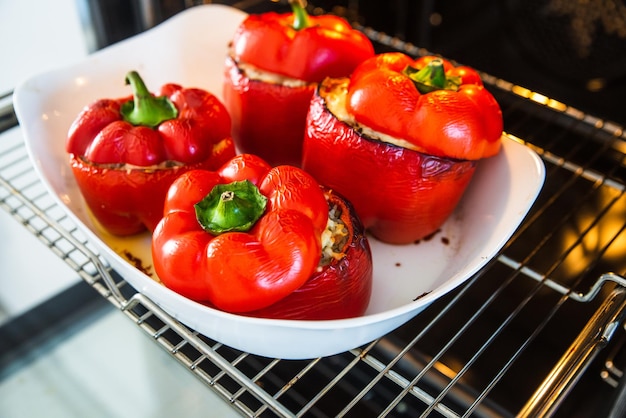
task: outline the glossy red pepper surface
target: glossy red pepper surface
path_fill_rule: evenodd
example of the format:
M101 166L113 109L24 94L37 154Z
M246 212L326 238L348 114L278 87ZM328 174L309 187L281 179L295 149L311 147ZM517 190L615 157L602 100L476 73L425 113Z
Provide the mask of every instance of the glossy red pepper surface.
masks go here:
M182 173L191 169L215 169L235 155L234 143L230 134L230 118L224 106L212 93L196 88L185 88L176 84L167 84L162 87L158 97L144 91L148 96L148 100L165 98L172 112L161 121L152 122L153 126L127 121L122 108L143 108L136 105L137 95L119 99L101 99L85 107L76 118L69 131L66 146L74 176L87 204L94 216L104 229L115 235L131 235L147 229L152 231L162 216L164 196L172 182Z
M476 165L475 161L461 161L432 156L410 149L368 138L338 119L326 109L323 98L315 95L310 111L304 145L303 168L322 183L344 195L354 206L365 227L379 240L394 244L405 244L417 241L437 231L453 211L472 176Z
M348 91L347 108L357 122L374 130L408 142L422 152L441 157L469 160L476 160L497 154L500 148L503 125L501 110L495 99L484 87L479 75L473 69L463 66L454 67L449 61L428 55L415 60L402 53L385 53L368 60L358 67L351 77ZM436 62L441 63L446 79L440 81L446 84L424 93L412 77L428 83L432 73L426 73L419 77L417 72ZM407 74L407 67L413 70Z
M273 165L288 164L299 166L301 162L303 130L310 101L316 85L310 84L292 87L251 79L238 67L232 58L226 58L226 80L224 86L224 101L229 110L233 124L232 134L239 151L259 155Z
M233 121L233 136L239 151L259 155L271 164L301 164L302 137L308 105L316 85L327 76L335 77L348 76L360 62L374 55L373 46L367 37L354 29L343 19L332 15L306 16L296 24L297 14L291 13L250 15L240 26L235 33L225 67L224 100Z
M329 264L317 269L303 285L285 298L266 308L246 313L248 315L258 317L303 320L323 320L348 318L363 315L368 307L372 289L373 264L368 242L361 222L357 217L353 207L346 199L332 191L326 190L325 194L330 206L334 206L340 213L341 219L347 230L346 242L344 244L341 258L331 259Z
M328 316L341 317L362 314L369 301L372 271L371 254L357 222L347 224L352 236L345 256L339 261L318 269L322 254L321 234L326 228L329 215L329 205L322 187L308 174L293 166L272 167L260 158L249 154L241 154L216 171L198 170L185 173L172 184L165 204L164 217L153 234L152 248L155 271L165 286L189 298L225 311L265 317L299 319L317 319ZM265 209L249 230L229 230L218 233L209 232L198 214L198 205L213 194L217 187L234 187L247 179L267 200ZM353 214L348 212L342 217L351 223ZM220 197L225 196L223 189L219 189Z

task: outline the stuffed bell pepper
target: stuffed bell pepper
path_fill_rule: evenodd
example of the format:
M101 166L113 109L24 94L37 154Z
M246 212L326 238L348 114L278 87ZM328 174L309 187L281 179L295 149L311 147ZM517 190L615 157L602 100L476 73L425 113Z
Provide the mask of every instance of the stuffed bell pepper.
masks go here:
M479 160L496 154L500 151L503 126L501 110L493 96L485 89L477 72L467 67L455 66L439 57L427 56L415 60L402 53L384 53L362 63L349 78L328 78L321 83L312 101L307 120L303 154L303 168L320 182L344 195L354 206L365 227L379 240L394 244L405 244L419 240L437 231L454 210L472 177Z
M170 185L180 174L191 169L216 169L235 155L235 146L230 134L231 121L225 106L212 94L199 88L184 88L176 83L162 86L159 97L150 93L139 75L133 71L127 74L126 82L132 86L134 96L118 99L100 99L84 108L70 127L66 145L72 170L80 190L92 214L105 230L116 235L131 235L146 230L152 231L162 217L164 199Z
M359 63L374 55L373 46L366 36L352 28L345 20L332 15L309 16L299 0L292 1L293 13L266 13L258 15L251 15L243 21L234 35L225 64L224 102L233 120L233 137L239 151L260 156L272 165L285 164L300 166L304 126L310 100L318 83L326 77L347 77Z
M258 156L241 153L216 171L196 170L185 173L172 184L166 199L163 218L153 233L152 250L155 272L165 286L186 297L224 311L258 317L289 319L337 319L362 315L369 304L372 282L372 262L370 250L361 225L349 203L334 192L324 189L308 174L297 167L286 165L272 167Z

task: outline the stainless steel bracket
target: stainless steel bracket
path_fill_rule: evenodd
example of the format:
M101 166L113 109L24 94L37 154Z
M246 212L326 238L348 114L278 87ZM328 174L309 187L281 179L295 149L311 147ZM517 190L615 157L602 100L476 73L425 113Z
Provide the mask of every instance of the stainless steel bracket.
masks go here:
M626 287L623 286L624 278L614 273L608 273L601 276L597 282L587 294L580 295L578 299L585 300L591 299L598 293L601 286L608 282L615 282L619 285L613 289L557 363L518 414L517 417L541 417L552 416L580 377L597 354L610 340L623 321L626 308Z

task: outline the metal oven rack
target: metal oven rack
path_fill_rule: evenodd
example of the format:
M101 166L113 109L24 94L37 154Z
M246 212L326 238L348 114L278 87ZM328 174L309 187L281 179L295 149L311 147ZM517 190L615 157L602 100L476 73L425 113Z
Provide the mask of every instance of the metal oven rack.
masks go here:
M460 288L440 300L410 322L377 341L339 355L307 361L297 361L265 358L237 351L205 337L180 324L112 271L42 186L30 162L22 140L0 140L0 205L69 265L87 282L181 364L245 416L399 416L534 416L559 413L574 396L566 396L578 390L586 369L596 360L598 351L623 335L622 321L626 300L626 282L618 273L625 270L626 228L626 139L622 127L593 117L531 91L485 74L485 81L502 106L507 132L538 152L547 166L546 184L528 217L498 256ZM608 387L616 386L621 374L618 346L597 380ZM373 30L362 28L378 44L419 56L423 51ZM2 119L4 129L17 123L9 107Z

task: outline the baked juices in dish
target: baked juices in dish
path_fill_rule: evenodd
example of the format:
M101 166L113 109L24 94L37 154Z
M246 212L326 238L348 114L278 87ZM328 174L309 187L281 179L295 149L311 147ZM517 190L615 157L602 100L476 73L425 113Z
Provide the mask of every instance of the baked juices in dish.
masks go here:
M247 17L237 29L231 43L225 65L225 79L223 91L224 102L232 118L233 129L232 134L239 152L250 153L260 156L272 165L285 164L300 166L304 127L310 100L318 83L326 77L347 77L359 63L374 55L373 46L366 36L353 28L343 19L331 15L309 16L299 0L290 1L293 13L266 13Z
M235 155L234 143L230 134L230 118L224 106L213 94L199 88L186 88L172 83L163 85L158 97L149 92L139 74L131 70L126 77L126 83L132 85L133 95L119 99L100 99L84 108L70 127L66 144L74 177L88 207L95 218L106 231L115 235L126 236L154 229L162 217L165 196L170 185L180 174L192 169L216 169Z
M354 206L363 223L373 236L386 243L403 244L414 242L435 233L452 213L470 182L479 160L496 155L500 151L503 126L501 110L495 99L484 87L478 73L469 67L456 67L446 60L431 55L415 60L401 53L385 53L363 62L349 78L327 78L321 83L312 100L306 124L302 167L322 183L345 196Z

